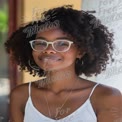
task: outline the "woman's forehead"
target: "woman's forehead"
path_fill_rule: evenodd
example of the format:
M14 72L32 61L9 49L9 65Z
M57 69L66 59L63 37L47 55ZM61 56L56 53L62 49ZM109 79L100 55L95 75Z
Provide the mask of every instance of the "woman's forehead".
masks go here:
M52 29L41 32L39 32L37 33L36 38L41 37L51 40L62 37L72 38L66 33L64 32L59 28L55 28L57 29Z

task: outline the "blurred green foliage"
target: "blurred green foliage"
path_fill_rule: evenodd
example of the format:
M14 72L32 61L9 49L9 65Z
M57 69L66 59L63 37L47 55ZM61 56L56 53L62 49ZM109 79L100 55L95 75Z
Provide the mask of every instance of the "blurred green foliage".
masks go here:
M8 30L8 14L7 5L5 5L1 8L0 9L0 44L4 38L4 37Z

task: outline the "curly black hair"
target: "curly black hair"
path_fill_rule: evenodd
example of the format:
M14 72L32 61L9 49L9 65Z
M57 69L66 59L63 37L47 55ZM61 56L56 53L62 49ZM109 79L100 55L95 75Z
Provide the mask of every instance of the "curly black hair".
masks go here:
M21 27L13 33L10 37L5 43L6 50L9 54L12 52L13 59L16 60L17 64L20 65L21 70L26 70L30 72L30 74L42 76L44 72L42 69L38 70L38 71L33 69L29 66L28 61L31 60L35 66L37 64L35 63L32 55L32 51L31 47L29 43L30 40L34 40L36 38L36 34L40 31L45 29L44 26L45 24L47 29L52 28L51 26L50 28L50 23L52 23L56 26L57 22L61 30L74 38L74 42L81 51L84 47L86 53L85 54L82 58L83 59L78 60L75 67L76 74L79 75L83 74L88 77L93 75L97 75L106 69L106 66L110 58L112 61L112 53L114 48L113 43L113 33L109 32L107 27L105 25L101 24L101 21L94 16L94 15L87 11L80 10L76 10L72 8L72 5L66 5L64 6L63 6L51 9L40 14L40 18L42 15L43 17L38 20L31 22L26 25Z

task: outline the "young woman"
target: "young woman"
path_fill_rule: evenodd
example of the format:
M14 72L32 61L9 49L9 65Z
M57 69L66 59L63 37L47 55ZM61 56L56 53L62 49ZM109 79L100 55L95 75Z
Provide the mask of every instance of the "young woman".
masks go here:
M54 121L61 122L118 122L122 121L122 98L121 93L116 89L105 85L99 84L82 78L79 76L83 74L89 76L96 75L100 73L105 69L109 59L112 55L113 45L113 34L109 32L105 26L100 23L98 24L96 17L87 12L83 11L74 10L71 6L63 6L48 10L42 14L43 18L40 18L40 20L32 22L25 26L20 28L7 40L5 44L7 52L11 55L12 59L16 60L17 64L20 65L21 70L28 70L32 75L36 75L40 76L40 80L20 85L13 89L10 96L10 102L11 122L56 122Z

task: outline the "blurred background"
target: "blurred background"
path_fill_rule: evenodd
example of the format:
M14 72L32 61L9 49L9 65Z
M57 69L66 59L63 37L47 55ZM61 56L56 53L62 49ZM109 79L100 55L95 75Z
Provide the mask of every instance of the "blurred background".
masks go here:
M3 122L7 122L8 118L8 101L9 103L8 95L10 91L10 84L8 78L9 80L8 71L8 57L5 52L4 47L4 42L7 38L8 34L8 1L6 0L0 0L0 122L5 121Z
M16 86L20 84L28 82L39 79L38 77L34 77L30 75L26 72L21 72L16 64L10 60L9 55L6 54L4 47L4 43L5 41L11 34L13 32L19 27L26 23L32 21L36 13L40 13L49 8L70 4L74 6L75 9L82 10L80 9L89 10L96 10L96 14L93 14L98 17L102 20L102 22L108 26L110 30L114 31L116 36L115 43L116 41L116 47L117 47L114 53L115 57L115 63L112 64L108 66L107 70L97 77L92 77L88 78L84 76L82 77L84 77L91 80L115 87L121 90L122 92L122 80L121 82L122 76L122 43L118 40L121 40L122 38L121 34L122 30L122 0L113 0L111 3L111 0L80 0L0 0L0 122L8 122L9 120L9 95L11 90ZM110 17L115 18L116 13L120 17L111 21ZM108 11L112 11L112 13L110 12Z

